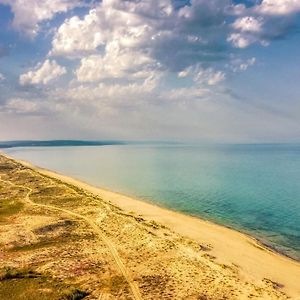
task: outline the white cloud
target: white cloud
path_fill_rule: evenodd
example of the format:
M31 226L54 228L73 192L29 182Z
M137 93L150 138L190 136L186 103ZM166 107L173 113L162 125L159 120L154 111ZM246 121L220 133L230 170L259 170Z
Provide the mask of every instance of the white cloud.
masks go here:
M104 0L97 9L93 9L82 19L75 17L66 20L59 28L53 39L52 46L51 55L63 55L69 57L75 57L82 56L86 53L95 52L99 46L108 43L119 43L120 47L124 47L131 48L141 46L142 43L148 43L151 38L151 34L155 33L152 27L156 23L152 20L148 20L144 15L139 15L139 11L144 3L151 6L149 2L145 3L144 1L138 2L128 2ZM158 0L152 2L157 4Z
M246 71L249 67L253 66L256 62L256 58L254 57L250 58L245 60L243 60L239 58L233 58L230 63L229 68L234 72L242 71Z
M228 42L232 43L233 46L237 48L245 48L254 43L257 42L257 38L254 37L250 35L246 35L241 33L233 33L229 35L227 39Z
M300 1L298 0L263 0L260 5L259 5L254 9L260 14L280 16L286 15L295 14L300 12Z
M0 74L0 82L4 80L5 80L5 76L1 73Z
M99 18L95 9L92 9L82 20L76 16L66 20L59 28L56 33L52 42L52 50L49 55L63 55L73 58L71 57L81 56L82 53L87 53L94 52L97 48L99 46L104 44L105 38L102 33L100 29Z
M253 57L249 59L245 62L243 62L239 64L239 68L241 71L245 71L246 70L251 66L252 66L256 63L256 59L257 58Z
M248 47L253 44L258 43L262 46L267 47L265 46L269 46L270 42L269 39L271 39L271 34L269 37L267 33L263 32L260 34L254 34L243 32L238 32L230 34L227 38L227 41L231 43L235 48L238 48L243 49Z
M211 68L207 68L209 69L205 69L199 70L197 74L195 75L194 80L198 83L211 85L215 85L225 80L226 76L224 72L220 71L216 71Z
M120 84L113 84L99 83L92 87L85 85L81 85L73 87L66 89L59 89L53 92L52 96L64 99L72 99L81 102L98 105L97 104L101 105L105 102L112 106L116 104L120 104L124 105L127 103L133 103L149 97L149 95L154 92L157 85L157 78L153 77L154 78L148 78L141 83L134 82L126 85Z
M0 4L10 5L14 16L13 22L12 24L14 28L22 32L31 37L36 36L39 31L39 26L41 22L52 19L56 14L65 12L77 6L83 5L80 0L20 0L0 0Z
M234 21L231 26L233 28L234 32L229 33L227 41L237 48L245 48L253 44L258 43L264 46L268 46L272 40L276 39L283 38L292 30L295 25L295 18L296 14L300 13L300 0L263 0L258 4L246 9L242 12L242 16Z
M4 110L9 113L24 114L29 114L36 113L39 109L39 108L36 102L31 101L21 98L12 98L7 101L4 107Z
M133 77L137 79L147 77L151 74L155 63L150 57L140 52L129 51L125 49L120 49L119 43L109 43L106 47L105 55L92 55L82 59L80 67L76 70L76 74L78 81L85 82L92 82L107 78L122 78L129 79Z
M260 37L264 30L263 26L264 24L263 19L251 16L246 16L236 19L232 25L232 28L236 31L228 36L227 41L231 43L234 47L239 48L245 48L255 43L259 42L263 45L265 44L265 40Z
M169 100L176 101L191 101L201 99L205 99L203 98L207 97L210 92L208 89L197 87L191 87L189 88L182 88L172 89L163 93L162 92L161 98L165 101Z
M184 6L178 10L174 9L171 0L136 1L104 0L96 8L91 10L82 19L75 17L66 20L58 29L52 42L52 48L50 55L60 55L70 58L81 58L86 55L97 54L104 55L108 44L117 44L120 50L126 49L126 54L130 51L142 53L150 57L169 69L182 69L197 62L209 60L220 60L221 36L226 34L226 19L229 15L228 9L233 7L230 1L218 0L205 1L201 0L192 0L190 6Z
M174 8L171 0L136 1L104 0L81 18L77 16L67 19L57 30L52 41L52 48L49 54L53 56L63 56L70 59L80 59L80 63L74 73L78 82L90 84L113 79L120 85L130 84L136 80L138 84L148 76L155 74L174 73L180 78L192 78L197 84L215 86L226 79L225 71L217 71L214 64L220 62L227 54L223 42L227 35L227 41L231 46L243 49L257 42L266 47L272 38L276 38L278 33L269 29L269 24L265 17L255 12L257 5L248 8L243 4L234 5L230 0L213 0L209 1L193 0L189 4L178 9ZM252 62L244 62L234 68L246 71ZM193 70L193 76L189 76L188 70ZM228 23L230 19L234 20L232 24Z
M185 77L190 76L194 79L192 80L199 85L207 85L212 86L217 84L225 80L226 76L226 75L223 71L215 70L212 68L204 68L199 64L197 64L197 65L189 67L178 73L178 77L181 78Z
M66 69L63 67L57 64L58 63L54 60L49 60L47 59L43 64L39 63L34 69L26 73L21 75L19 80L21 85L27 85L44 84L44 85L66 73Z
M234 16L240 16L244 14L247 10L246 6L244 5L246 4L237 4L233 6L230 9L230 13Z
M189 69L188 68L182 71L178 72L178 77L180 78L184 78L188 76L189 74Z
M250 16L248 16L246 17L238 18L232 25L233 28L242 32L252 32L256 33L257 32L261 32L263 23L262 22L262 21Z

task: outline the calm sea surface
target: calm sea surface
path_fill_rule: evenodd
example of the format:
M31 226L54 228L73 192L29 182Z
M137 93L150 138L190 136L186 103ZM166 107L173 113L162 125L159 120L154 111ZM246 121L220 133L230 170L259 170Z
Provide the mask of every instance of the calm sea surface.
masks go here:
M270 246L295 258L300 259L300 145L228 145L210 146L188 145L123 145L121 146L68 147L42 147L5 149L6 153L16 158L30 161L34 164L72 176L95 185L130 195L173 209L189 214L199 216L230 227L249 233Z

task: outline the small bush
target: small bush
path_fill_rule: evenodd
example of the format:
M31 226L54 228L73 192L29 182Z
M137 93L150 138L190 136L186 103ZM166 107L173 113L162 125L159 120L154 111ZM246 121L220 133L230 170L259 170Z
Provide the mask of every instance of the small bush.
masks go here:
M25 278L36 278L40 276L40 274L36 273L32 270L26 269L22 269L20 270L8 268L9 269L5 269L3 273L0 276L0 280L20 279Z
M80 291L82 290L72 288L72 289L65 291L64 295L61 300L80 300L86 297L89 293L88 293L84 291Z

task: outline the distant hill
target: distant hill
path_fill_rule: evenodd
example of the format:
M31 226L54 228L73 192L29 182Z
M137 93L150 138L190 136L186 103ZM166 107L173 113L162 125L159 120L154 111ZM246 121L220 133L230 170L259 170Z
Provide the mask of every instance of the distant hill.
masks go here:
M30 140L27 141L25 140L21 141L6 141L0 142L0 148L4 148L23 147L50 147L71 146L93 146L114 145L122 145L127 144L126 142L118 141L93 141L71 140L48 140L44 141Z

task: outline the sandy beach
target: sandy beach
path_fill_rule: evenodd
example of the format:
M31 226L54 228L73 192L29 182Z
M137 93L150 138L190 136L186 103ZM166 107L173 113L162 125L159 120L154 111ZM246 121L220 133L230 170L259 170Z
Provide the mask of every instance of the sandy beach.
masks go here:
M35 172L44 176L58 180L64 183L81 189L88 193L98 196L106 202L118 207L129 216L134 216L150 222L156 223L177 235L200 244L200 250L205 252L210 265L214 264L218 266L228 266L231 272L238 274L238 279L237 283L244 283L238 288L243 290L245 285L251 285L256 286L263 290L270 289L266 294L262 293L257 296L252 293L243 292L237 293L237 296L228 297L228 299L246 299L250 298L265 299L279 299L287 297L294 299L300 299L300 263L277 253L265 247L251 237L239 232L210 222L169 210L117 193L93 186L73 178L34 166L27 162L21 161L19 163L27 167ZM228 270L224 267L224 276L231 276L226 273ZM169 299L182 299L180 298L172 297ZM276 290L283 294L277 295ZM208 297L199 299L214 299ZM231 289L236 290L235 285ZM262 286L262 283L268 283ZM149 297L149 299L158 299Z

